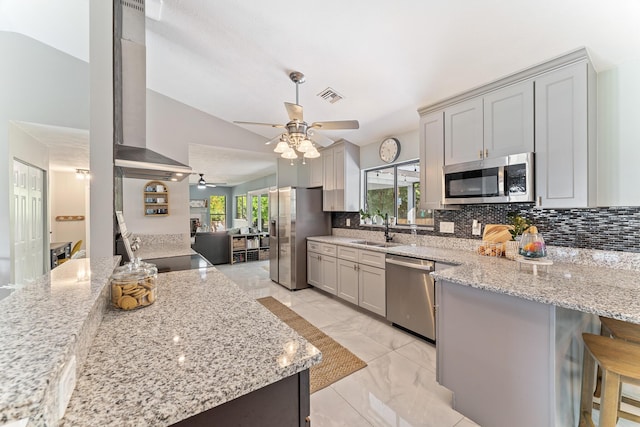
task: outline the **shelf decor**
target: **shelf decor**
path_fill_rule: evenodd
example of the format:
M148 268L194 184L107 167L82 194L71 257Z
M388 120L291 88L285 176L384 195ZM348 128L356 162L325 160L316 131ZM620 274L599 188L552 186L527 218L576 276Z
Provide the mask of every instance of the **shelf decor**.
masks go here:
M160 181L150 181L145 184L143 192L143 207L145 216L152 216L156 217L161 216L168 216L169 201L168 199L169 193L166 184Z

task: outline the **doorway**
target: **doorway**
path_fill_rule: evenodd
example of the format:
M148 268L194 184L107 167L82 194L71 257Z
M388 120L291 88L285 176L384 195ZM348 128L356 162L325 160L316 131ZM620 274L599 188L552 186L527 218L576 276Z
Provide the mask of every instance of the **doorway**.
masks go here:
M13 267L11 277L12 283L21 284L33 280L47 272L48 251L45 251L45 232L45 180L46 174L43 170L14 158L12 175L13 193Z

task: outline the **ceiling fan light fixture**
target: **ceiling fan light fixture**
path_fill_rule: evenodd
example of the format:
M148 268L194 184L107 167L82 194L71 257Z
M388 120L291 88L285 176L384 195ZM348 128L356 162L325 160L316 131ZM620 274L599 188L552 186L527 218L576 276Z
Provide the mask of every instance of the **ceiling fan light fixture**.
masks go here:
M297 158L298 157L293 148L289 147L289 149L281 154L281 157L292 160Z
M304 153L304 158L316 158L320 157L320 154L315 147L310 147L312 148Z
M305 138L301 142L299 146L298 144L297 151L301 153L305 153L310 150L314 149L314 147L312 143L309 139Z
M283 136L278 143L274 149L274 152L279 153L283 153L289 150L290 148L289 144L288 144Z
M203 177L203 174L199 174L200 176L197 187L199 189L205 189L206 187L206 182Z

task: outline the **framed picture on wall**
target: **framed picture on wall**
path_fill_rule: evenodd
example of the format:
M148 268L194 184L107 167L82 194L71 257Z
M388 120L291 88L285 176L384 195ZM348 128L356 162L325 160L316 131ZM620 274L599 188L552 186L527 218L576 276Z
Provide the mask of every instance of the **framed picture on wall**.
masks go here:
M208 206L207 199L193 199L189 201L189 206L193 208L207 208Z

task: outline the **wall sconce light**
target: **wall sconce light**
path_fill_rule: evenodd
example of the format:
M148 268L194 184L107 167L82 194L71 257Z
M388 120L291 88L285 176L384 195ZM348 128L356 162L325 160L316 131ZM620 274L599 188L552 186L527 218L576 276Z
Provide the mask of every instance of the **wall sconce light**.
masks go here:
M90 178L90 171L86 169L76 169L76 178L82 180L89 180Z

